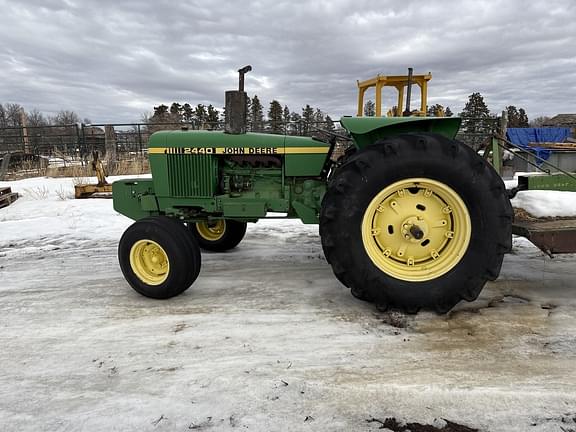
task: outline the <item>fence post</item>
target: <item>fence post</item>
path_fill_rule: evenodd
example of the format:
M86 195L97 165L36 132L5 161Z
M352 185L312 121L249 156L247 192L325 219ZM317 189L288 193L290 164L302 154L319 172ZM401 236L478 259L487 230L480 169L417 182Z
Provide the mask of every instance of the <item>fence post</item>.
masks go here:
M493 166L497 172L501 175L503 174L503 149L498 139L492 137L492 146ZM503 110L498 130L499 135L505 138L506 137L507 121L507 112Z
M27 117L25 112L22 108L20 112L20 116L22 131L22 137L23 141L24 151L25 155L30 153L30 148L28 135L27 124Z
M140 124L138 124L137 127L138 138L139 148L139 154L142 155L142 140Z
M82 166L84 166L85 161L87 157L88 151L86 147L86 142L85 129L86 125L82 122L80 127L79 144L78 142L79 150L79 157L81 161Z
M115 167L116 159L116 140L114 127L111 125L105 125L105 147L106 157L108 168L109 173L114 171Z

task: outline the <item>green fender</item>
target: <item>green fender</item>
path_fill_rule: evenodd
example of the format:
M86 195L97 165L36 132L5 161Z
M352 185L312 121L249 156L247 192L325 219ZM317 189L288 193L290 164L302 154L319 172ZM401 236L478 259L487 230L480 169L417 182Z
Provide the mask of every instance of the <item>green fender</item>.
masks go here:
M455 117L355 117L345 116L340 119L341 124L350 134L360 149L372 144L379 139L405 133L415 133L422 132L437 133L452 139L456 136L461 124L461 118Z

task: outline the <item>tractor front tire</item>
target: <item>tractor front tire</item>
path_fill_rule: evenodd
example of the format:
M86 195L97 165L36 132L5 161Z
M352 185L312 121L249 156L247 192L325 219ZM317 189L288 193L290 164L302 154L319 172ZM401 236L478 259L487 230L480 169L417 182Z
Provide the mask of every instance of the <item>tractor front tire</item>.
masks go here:
M396 308L412 314L423 308L445 313L461 300L474 301L487 281L498 278L504 254L510 251L512 238L511 230L512 210L503 181L490 165L464 144L436 134L406 134L382 140L352 155L332 176L325 195L320 216L320 232L324 253L336 276L358 298L375 303L381 308Z
M134 290L147 297L158 299L165 299L177 296L189 288L199 275L201 264L201 256L199 247L195 240L187 234L187 229L182 223L164 216L158 216L141 219L130 226L124 233L119 242L118 255L121 269L127 281Z
M201 222L188 224L188 228L202 249L217 252L224 252L234 248L239 244L244 237L247 229L247 223L238 221L221 219L213 222Z

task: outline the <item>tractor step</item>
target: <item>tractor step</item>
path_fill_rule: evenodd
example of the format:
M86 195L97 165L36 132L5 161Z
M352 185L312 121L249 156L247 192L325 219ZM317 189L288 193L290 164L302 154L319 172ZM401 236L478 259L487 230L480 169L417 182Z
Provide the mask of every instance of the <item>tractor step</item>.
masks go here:
M555 219L551 220L535 219L527 220L516 221L513 225L513 234L527 238L532 243L545 253L549 255L565 253L576 253L576 219Z
M10 187L1 187L0 190L0 208L6 207L19 198L19 197L18 193L12 192Z
M75 185L75 199L90 198L112 198L112 184L101 185L103 186L93 185Z

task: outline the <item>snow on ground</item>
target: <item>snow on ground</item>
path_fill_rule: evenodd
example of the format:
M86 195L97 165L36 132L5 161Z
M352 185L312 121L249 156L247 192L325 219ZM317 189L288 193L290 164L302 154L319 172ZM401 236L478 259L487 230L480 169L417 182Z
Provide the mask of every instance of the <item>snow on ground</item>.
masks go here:
M514 207L521 208L527 211L534 216L539 217L576 217L576 192L535 190L529 191L519 191L511 201ZM517 186L518 182L517 175L539 175L534 173L517 173L514 179L505 180L506 188L510 189Z
M477 302L462 304L445 317L426 312L413 316L377 312L372 306L354 299L334 277L321 251L317 227L286 220L262 221L250 225L245 239L236 250L223 254L204 253L201 276L184 295L162 302L139 297L125 282L116 260L117 241L131 221L113 211L111 199L74 200L72 179L33 179L6 183L24 196L0 213L0 431L127 431L245 430L266 431L376 431L381 424L369 420L390 418L442 426L444 418L484 431L576 431L576 254L547 258L524 239L515 239L513 252L506 257L501 277L486 287Z
M514 207L523 208L531 214L537 217L544 217L551 216L576 217L576 192L558 191L533 190L531 191L519 191L516 196L511 202Z

